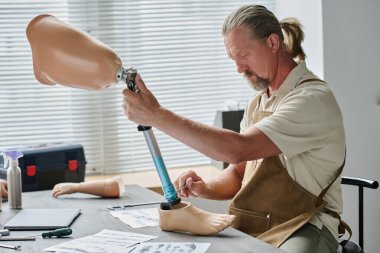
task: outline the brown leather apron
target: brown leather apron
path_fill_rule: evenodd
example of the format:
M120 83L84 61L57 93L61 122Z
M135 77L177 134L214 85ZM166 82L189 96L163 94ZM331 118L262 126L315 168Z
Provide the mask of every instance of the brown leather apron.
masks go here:
M327 202L323 200L325 194L333 183L339 176L343 169L344 163L339 169L336 175L329 185L317 197L311 194L292 179L282 164L278 155L261 160L248 161L246 165L242 186L240 190L232 200L229 209L230 214L236 215L236 220L233 225L235 228L273 245L278 247L295 232L322 210L340 219L338 214L325 208ZM258 110L261 96L257 96L254 102L256 108L251 119L253 124L258 122L264 118L270 116L273 112L261 111ZM308 79L299 84L311 81L322 81L318 79Z

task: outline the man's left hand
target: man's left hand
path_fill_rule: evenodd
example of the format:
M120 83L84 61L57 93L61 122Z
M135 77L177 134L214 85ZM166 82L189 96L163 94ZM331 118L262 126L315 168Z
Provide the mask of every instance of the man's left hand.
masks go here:
M123 90L124 99L123 100L123 107L125 114L129 120L133 121L140 125L147 126L153 126L159 115L159 113L162 108L155 97L147 87L139 74L138 73L135 80L139 91L137 92L132 91L127 88Z

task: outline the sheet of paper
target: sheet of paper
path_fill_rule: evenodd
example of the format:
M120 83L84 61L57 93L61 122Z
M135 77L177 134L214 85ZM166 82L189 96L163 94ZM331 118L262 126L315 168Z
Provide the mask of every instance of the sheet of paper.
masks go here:
M142 209L126 209L122 210L110 211L111 215L112 215L133 228L139 228L151 226L158 226L159 221L159 217L158 213L157 208L146 208Z
M149 242L147 243L143 243L137 246L132 252L133 253L202 253L206 252L210 245L210 243L206 243L186 242Z
M158 237L144 234L117 231L105 229L96 234L73 240L62 243L48 248L44 249L44 251L52 251L70 253L100 253L105 252L110 253L129 252L134 248L130 248L139 243L148 241Z

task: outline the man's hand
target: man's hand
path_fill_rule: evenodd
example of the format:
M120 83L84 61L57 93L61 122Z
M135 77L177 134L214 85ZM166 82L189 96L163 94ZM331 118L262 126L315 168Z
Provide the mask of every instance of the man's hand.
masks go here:
M206 183L204 182L202 178L197 175L194 171L191 170L184 173L180 176L174 181L174 186L176 190L181 189L179 192L180 196L188 198L189 197L207 197L208 191L209 190Z
M135 80L138 88L138 92L133 92L127 88L123 90L124 99L123 100L123 107L125 114L129 120L133 121L140 125L147 126L153 126L154 121L159 119L159 112L163 109L160 105L157 100L147 87L141 78L141 77L138 73Z

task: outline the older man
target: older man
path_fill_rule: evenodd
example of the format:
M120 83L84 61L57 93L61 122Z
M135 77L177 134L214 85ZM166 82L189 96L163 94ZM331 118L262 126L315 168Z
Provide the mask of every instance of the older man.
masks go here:
M140 92L135 94L127 89L123 91L125 97L124 110L129 119L141 125L150 125L164 132L209 157L231 163L229 167L209 181L205 181L192 171L186 172L175 181L176 189L186 186L181 192L182 197L195 196L212 199L232 199L229 211L236 216L235 227L240 230L292 253L315 252L336 252L338 245L338 227L342 210L342 199L340 180L345 158L345 137L342 116L338 103L327 84L308 70L304 61L305 54L301 46L303 32L298 21L291 18L279 22L272 12L259 5L250 5L239 8L227 17L222 30L228 56L236 63L237 71L245 76L251 86L258 92L246 109L241 125L240 133L205 125L185 118L161 106L138 75L137 82Z

